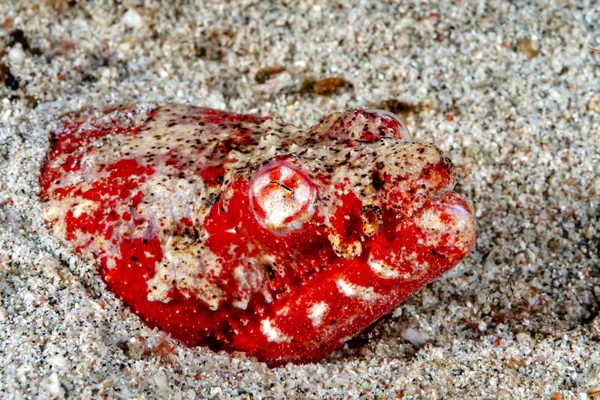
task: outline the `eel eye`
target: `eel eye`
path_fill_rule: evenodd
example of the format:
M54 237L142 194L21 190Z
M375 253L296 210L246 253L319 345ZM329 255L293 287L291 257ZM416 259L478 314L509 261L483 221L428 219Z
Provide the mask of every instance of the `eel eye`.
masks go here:
M413 140L409 130L404 122L400 117L393 113L385 110L377 109L368 109L363 109L363 111L380 114L381 120L380 125L390 128L394 131L394 138L401 139L407 141Z
M283 161L274 161L259 169L255 174L250 183L249 196L256 220L265 228L278 233L286 233L301 228L304 222L308 221L314 214L317 195L317 188L306 174L293 164Z

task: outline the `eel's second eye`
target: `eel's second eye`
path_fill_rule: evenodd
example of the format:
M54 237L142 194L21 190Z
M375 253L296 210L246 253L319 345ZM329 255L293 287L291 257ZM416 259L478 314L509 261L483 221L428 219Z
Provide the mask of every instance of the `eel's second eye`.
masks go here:
M385 110L375 109L363 109L363 111L378 114L381 119L380 126L385 128L389 128L393 130L395 138L400 139L407 141L413 140L411 134L403 120L395 114L391 112Z
M314 215L317 196L317 188L306 174L293 164L285 161L273 161L256 172L250 184L249 193L251 204L255 217L261 226L277 233L286 233L298 229Z

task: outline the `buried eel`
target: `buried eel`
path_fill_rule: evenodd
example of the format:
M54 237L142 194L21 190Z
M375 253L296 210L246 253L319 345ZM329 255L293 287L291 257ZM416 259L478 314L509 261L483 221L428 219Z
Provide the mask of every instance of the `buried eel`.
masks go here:
M160 328L188 345L206 345L215 350L241 351L271 365L317 361L388 312L430 281L458 264L472 249L475 239L475 220L470 206L453 192L455 182L451 162L433 145L412 141L405 126L391 114L374 110L353 110L331 115L305 131L266 118L174 104L112 108L99 113L85 112L65 116L52 136L52 145L40 177L44 216L53 234L71 244L76 252L97 260L99 272L109 288L149 325Z

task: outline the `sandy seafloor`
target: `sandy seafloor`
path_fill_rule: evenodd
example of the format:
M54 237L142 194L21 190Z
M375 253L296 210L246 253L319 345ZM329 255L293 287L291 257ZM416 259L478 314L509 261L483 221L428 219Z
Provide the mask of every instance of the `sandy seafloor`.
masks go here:
M0 398L298 398L589 398L600 383L600 240L600 50L600 5L592 1L505 2L501 1L376 2L322 1L277 5L262 1L218 2L195 6L122 1L118 5L61 0L25 1L0 0L0 8L0 142ZM204 348L185 348L146 326L103 286L92 263L77 257L48 233L41 218L38 181L40 167L49 145L48 133L61 113L86 107L142 101L171 101L271 116L301 126L309 126L328 113L354 107L372 107L391 99L415 105L404 114L415 138L438 144L453 160L460 183L457 190L472 202L477 213L479 233L475 251L459 266L424 289L341 350L316 364L271 369L242 355L216 354ZM303 81L341 76L353 84L328 97L300 89ZM268 66L282 66L287 70L264 84L255 83L255 72Z

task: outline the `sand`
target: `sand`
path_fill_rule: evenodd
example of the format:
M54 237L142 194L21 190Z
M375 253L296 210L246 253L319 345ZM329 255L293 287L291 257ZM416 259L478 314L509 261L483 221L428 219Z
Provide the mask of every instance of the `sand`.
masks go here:
M507 2L499 1L379 2L319 1L278 5L267 2L213 2L197 7L125 0L118 6L59 0L13 2L0 0L0 144L0 398L274 398L554 398L589 398L600 383L600 237L600 50L600 7L594 1ZM38 172L49 145L48 135L60 113L87 107L135 102L165 100L275 117L305 128L329 113L355 107L387 107L401 112L414 138L438 144L455 163L459 193L471 201L478 217L478 241L472 254L459 266L424 289L335 354L316 364L271 369L243 355L216 354L204 348L186 348L146 326L103 286L92 262L79 258L47 232L40 215ZM257 84L255 74L264 67L284 67L285 71ZM340 76L348 82L336 91L331 81L314 85L309 82Z

